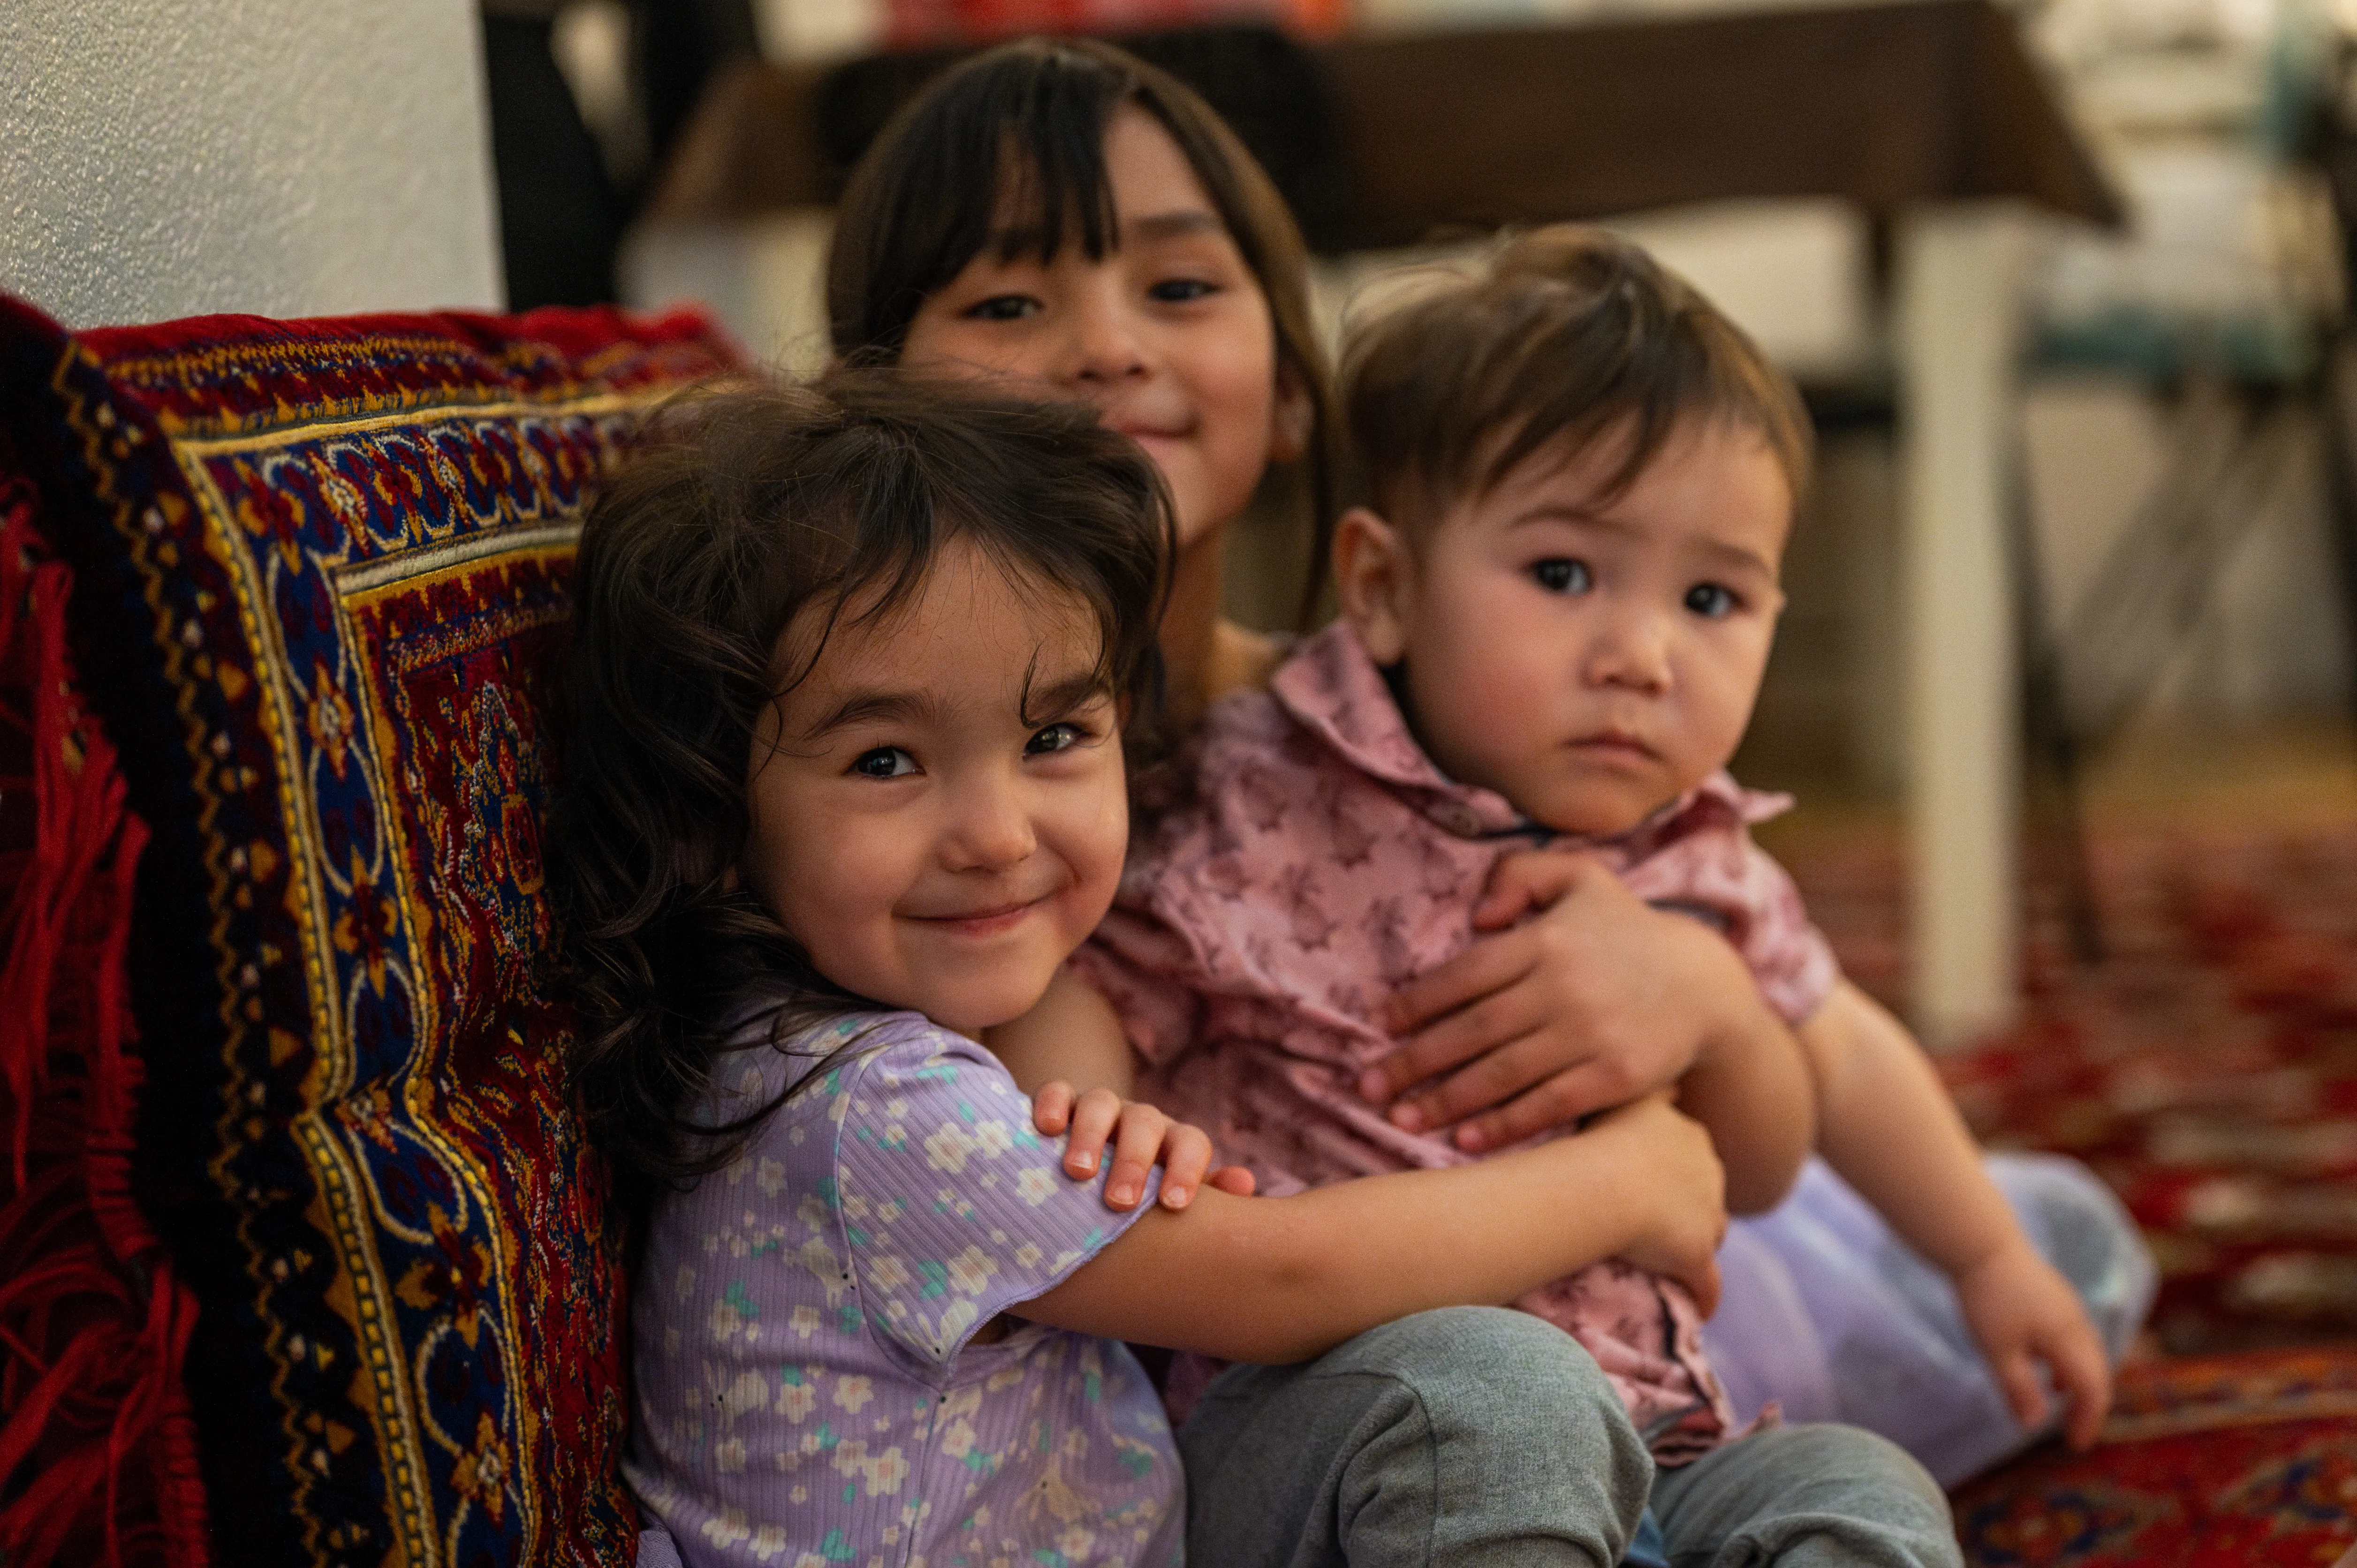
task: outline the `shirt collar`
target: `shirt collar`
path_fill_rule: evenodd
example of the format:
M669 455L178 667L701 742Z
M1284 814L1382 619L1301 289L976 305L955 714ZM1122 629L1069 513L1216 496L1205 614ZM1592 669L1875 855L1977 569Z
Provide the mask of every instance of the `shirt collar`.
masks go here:
M1403 792L1423 814L1451 834L1469 838L1528 831L1529 824L1505 798L1488 789L1460 784L1442 773L1409 731L1405 718L1376 665L1350 624L1338 621L1308 640L1275 673L1270 688L1277 703L1350 766Z
M1773 817L1791 807L1791 797L1746 790L1721 769L1625 832L1607 837L1557 834L1528 819L1493 789L1455 782L1438 768L1411 733L1397 701L1352 627L1340 620L1306 641L1275 672L1269 690L1280 706L1350 766L1403 792L1426 818L1457 837L1525 835L1553 846L1616 850L1633 860L1706 822L1740 825Z

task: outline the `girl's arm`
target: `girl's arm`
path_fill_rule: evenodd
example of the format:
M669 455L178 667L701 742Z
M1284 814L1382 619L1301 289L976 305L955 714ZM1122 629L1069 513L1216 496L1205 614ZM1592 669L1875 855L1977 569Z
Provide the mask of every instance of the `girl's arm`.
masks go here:
M1756 1029L1710 1037L1676 1089L1677 1106L1708 1130L1726 1170L1727 1205L1732 1214L1756 1214L1774 1208L1788 1194L1814 1142L1816 1132L1813 1085L1800 1046L1784 1026L1763 1007L1767 1022Z
M1655 1095L1602 1117L1584 1133L1466 1166L1364 1177L1290 1197L1241 1199L1206 1189L1185 1216L1152 1211L1056 1287L1014 1309L1027 1318L1082 1332L1269 1364L1305 1359L1371 1327L1411 1313L1450 1305L1501 1305L1533 1287L1613 1256L1685 1283L1707 1313L1718 1289L1713 1254L1725 1228L1720 1170L1706 1132Z
M1235 1196L1251 1196L1254 1180L1243 1167L1211 1168L1214 1151L1207 1133L1133 1101L1135 1058L1115 1013L1096 989L1067 970L1060 970L1040 1001L1024 1016L985 1032L985 1043L1033 1102L1035 1128L1049 1137L1070 1133L1063 1167L1074 1179L1089 1179L1110 1144L1112 1165L1103 1190L1107 1206L1125 1212L1142 1198L1150 1167L1158 1162L1166 1167L1159 1202L1171 1210L1186 1208L1205 1180Z
M1981 1345L2018 1419L2033 1428L2045 1418L2045 1402L2031 1368L2032 1359L2045 1362L2068 1405L2066 1433L2075 1447L2092 1443L2109 1402L2110 1381L2105 1357L2074 1291L2036 1251L1982 1165L1979 1150L1919 1045L1897 1019L1846 981L1798 1032L1818 1084L1819 1147L1829 1165L1885 1217L1898 1235L1954 1279L1967 1323Z

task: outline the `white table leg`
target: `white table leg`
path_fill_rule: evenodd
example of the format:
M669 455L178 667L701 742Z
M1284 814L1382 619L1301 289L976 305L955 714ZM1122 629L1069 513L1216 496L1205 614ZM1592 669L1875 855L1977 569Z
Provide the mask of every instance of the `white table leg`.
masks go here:
M1933 1047L1953 1046L2011 1017L2019 1004L2018 790L2021 768L2013 587L2004 527L2014 448L2020 285L2029 242L2026 220L2008 207L1979 205L1936 208L1910 215L1900 227L1896 295L1903 533L1901 603L1907 650L1906 702L1912 1010L1916 1026Z

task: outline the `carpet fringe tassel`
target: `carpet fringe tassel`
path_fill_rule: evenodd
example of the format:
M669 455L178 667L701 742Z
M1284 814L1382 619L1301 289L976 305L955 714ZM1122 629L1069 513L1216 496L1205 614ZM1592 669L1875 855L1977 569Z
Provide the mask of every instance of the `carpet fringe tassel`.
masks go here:
M124 993L124 946L132 920L133 876L147 830L127 809L113 751L76 696L65 639L70 573L41 539L30 488L0 481L0 1557L11 1568L103 1563L109 1568L203 1568L209 1554L195 1431L181 1374L195 1321L195 1303L132 1197L132 1165L140 1073Z

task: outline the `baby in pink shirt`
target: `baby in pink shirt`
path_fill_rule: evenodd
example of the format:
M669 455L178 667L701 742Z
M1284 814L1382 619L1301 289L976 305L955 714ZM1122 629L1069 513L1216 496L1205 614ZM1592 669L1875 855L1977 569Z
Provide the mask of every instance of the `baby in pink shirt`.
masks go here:
M1237 695L1214 708L1188 762L1199 793L1133 846L1117 905L1073 961L1116 1008L1146 1069L1137 1094L1210 1132L1223 1155L1252 1169L1263 1192L1275 1197L1361 1175L1472 1160L1440 1133L1403 1132L1357 1093L1359 1075L1394 1047L1383 1014L1395 988L1462 952L1474 934L1469 917L1502 852L1546 835L1495 790L1454 782L1420 748L1352 625L1345 620L1310 640L1279 669L1268 692ZM1838 974L1783 872L1749 842L1744 824L1782 808L1781 799L1747 792L1716 773L1631 832L1587 844L1647 901L1695 912L1728 935L1781 1014L1794 1022L1814 1012ZM1702 1355L1695 1303L1683 1288L1614 1261L1527 1294L1514 1304L1566 1329L1597 1358L1660 1458L1674 1459L1717 1439L1732 1418Z
M1723 771L1747 725L1781 607L1779 565L1810 459L1807 420L1789 382L1715 309L1631 247L1591 232L1557 228L1522 236L1475 276L1450 276L1361 333L1346 364L1347 399L1372 500L1340 521L1333 546L1342 623L1303 645L1264 692L1229 698L1173 764L1177 795L1135 842L1115 910L1073 965L1119 1012L1152 1100L1206 1128L1274 1194L1364 1174L1470 1159L1443 1133L1405 1130L1359 1094L1363 1073L1398 1045L1386 1025L1394 993L1489 929L1551 902L1601 861L1644 901L1701 916L1733 943L1791 1033L1706 1047L1674 1086L1680 1108L1709 1127L1727 1171L1730 1209L1762 1210L1782 1197L1812 1144L1908 1243L1953 1279L1964 1319L2018 1415L2031 1423L2044 1402L2032 1365L2041 1362L2064 1397L2072 1441L2091 1441L2109 1397L2105 1356L2072 1289L2029 1242L1912 1038L1840 976L1783 874L1751 844L1744 828L1778 803L1738 789ZM1700 1350L1697 1305L1677 1285L1609 1261L1516 1302L1577 1336L1613 1379L1660 1460L1679 1464L1724 1439L1734 1417ZM1125 1076L1041 1034L998 1039L1018 1078Z

